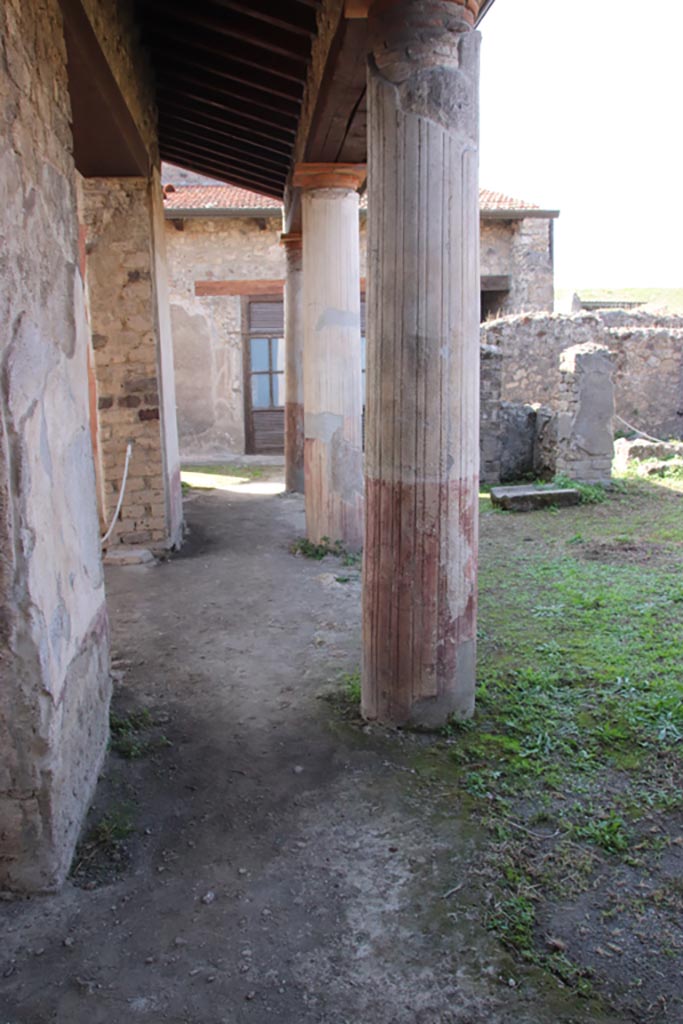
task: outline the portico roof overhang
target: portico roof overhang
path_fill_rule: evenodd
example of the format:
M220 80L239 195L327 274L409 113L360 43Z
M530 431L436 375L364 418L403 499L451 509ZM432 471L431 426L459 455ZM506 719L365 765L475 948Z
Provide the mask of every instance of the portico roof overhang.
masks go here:
M162 159L212 177L279 198L284 197L294 161L363 163L366 159L366 101L367 3L350 0L191 0L135 0L143 43L148 51L156 79L159 116L159 142ZM478 22L490 8L495 0L483 0Z

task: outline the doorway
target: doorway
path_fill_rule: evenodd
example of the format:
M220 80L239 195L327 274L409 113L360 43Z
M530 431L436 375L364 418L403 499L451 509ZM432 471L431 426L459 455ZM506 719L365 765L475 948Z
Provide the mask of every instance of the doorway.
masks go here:
M244 340L245 391L245 437L247 454L283 454L284 448L285 363L284 338L284 304L281 296L261 297L249 300L246 315L247 329Z

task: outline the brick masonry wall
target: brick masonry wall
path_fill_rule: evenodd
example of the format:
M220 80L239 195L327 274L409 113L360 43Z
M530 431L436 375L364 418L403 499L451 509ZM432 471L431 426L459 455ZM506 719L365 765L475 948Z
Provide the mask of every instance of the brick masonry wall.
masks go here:
M123 505L110 544L165 546L178 542L178 524L168 501L168 484L162 441L158 296L152 227L152 191L157 182L134 178L106 178L83 181L83 217L87 234L87 274L97 394L103 518L108 525L115 510L124 470L127 443L133 441L133 451ZM172 454L171 479L173 498L179 489L178 458Z
M87 363L89 339L79 262L75 175L71 153L70 110L61 15L57 0L6 0L0 6L0 96L0 322L1 395L0 400L0 885L13 889L50 889L62 882L104 757L108 735L109 667L108 636L89 425Z
M482 325L481 342L500 347L502 354L502 396L504 400L516 402L539 402L555 408L559 385L559 358L562 351L575 345L590 342L606 346L613 354L615 366L614 378L616 413L643 431L666 439L683 437L683 318L633 311L607 310L569 315L536 313L505 317Z

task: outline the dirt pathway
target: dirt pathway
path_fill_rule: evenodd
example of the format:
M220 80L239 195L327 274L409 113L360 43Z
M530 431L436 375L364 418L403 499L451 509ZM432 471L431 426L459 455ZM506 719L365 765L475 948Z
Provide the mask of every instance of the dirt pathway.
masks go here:
M288 545L305 530L300 499L212 492L193 494L186 505L192 533L183 554L157 566L120 568L109 572L108 590L116 656L123 673L114 704L122 722L136 711L143 720L133 760L112 752L89 822L99 838L81 849L76 877L60 894L0 905L0 1024L121 1024L138 1020L174 1024L485 1024L552 1024L618 1020L564 991L539 972L521 970L482 927L478 895L466 885L446 898L477 867L477 827L417 781L410 768L411 747L419 740L351 727L325 696L358 663L360 604L358 571L342 569L334 558L320 563L291 556Z

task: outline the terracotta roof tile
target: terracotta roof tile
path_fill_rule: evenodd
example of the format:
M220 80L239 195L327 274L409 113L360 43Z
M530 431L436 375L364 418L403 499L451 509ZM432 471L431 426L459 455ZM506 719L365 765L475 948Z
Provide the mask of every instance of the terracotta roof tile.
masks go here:
M164 186L165 208L169 210L179 209L186 210L269 209L278 210L282 208L282 203L274 198L233 186L221 184L215 185Z
M534 210L541 209L537 205L525 201L510 197L502 193L481 188L480 191L480 209L484 210L499 211L504 210L511 211Z
M166 185L164 189L165 195L165 209L170 210L219 210L282 209L282 203L274 198L226 184L214 185ZM540 209L537 205L486 189L480 189L480 209L484 212L504 211L517 212L527 210L531 211ZM361 207L366 208L366 192L361 198Z

